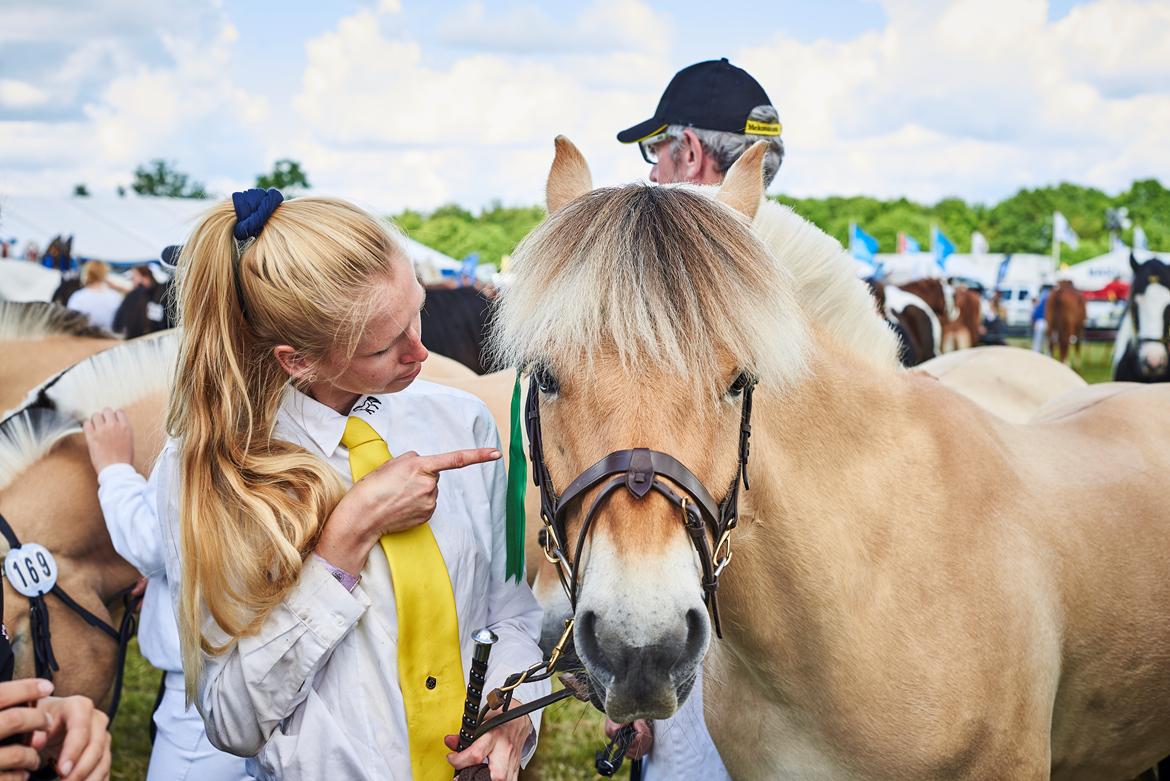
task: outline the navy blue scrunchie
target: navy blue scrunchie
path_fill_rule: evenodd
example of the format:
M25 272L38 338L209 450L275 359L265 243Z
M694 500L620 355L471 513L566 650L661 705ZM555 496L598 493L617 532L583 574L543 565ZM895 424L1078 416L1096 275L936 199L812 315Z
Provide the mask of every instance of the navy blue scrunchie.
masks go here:
M245 191L233 193L232 198L237 220L234 230L235 239L242 241L259 235L267 221L284 199L282 193L274 188L265 189L253 188Z

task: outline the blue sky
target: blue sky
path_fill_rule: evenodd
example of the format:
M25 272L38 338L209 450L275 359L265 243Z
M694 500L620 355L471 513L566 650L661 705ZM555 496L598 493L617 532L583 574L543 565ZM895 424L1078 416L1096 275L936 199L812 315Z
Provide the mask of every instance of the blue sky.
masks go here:
M726 55L760 79L782 115L788 155L773 190L805 195L865 193L933 200L950 194L986 202L1028 186L1071 180L1117 191L1137 177L1170 176L1170 4L1148 0L845 0L813 2L745 0L735 4L617 0L544 3L487 0L302 2L138 0L9 0L0 7L0 192L67 192L79 181L98 192L112 191L142 161L161 155L224 194L245 184L280 157L301 159L317 187L386 210L456 201L475 208L496 198L517 203L538 202L554 134L569 134L589 157L598 184L628 181L648 173L636 150L616 144L613 132L649 116L671 74L692 62Z

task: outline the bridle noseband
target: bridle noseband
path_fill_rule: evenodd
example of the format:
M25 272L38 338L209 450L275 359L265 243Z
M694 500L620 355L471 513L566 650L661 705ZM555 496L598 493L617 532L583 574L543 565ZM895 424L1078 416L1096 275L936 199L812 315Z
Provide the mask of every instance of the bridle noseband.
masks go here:
M719 577L731 559L731 534L738 522L739 485L749 489L747 468L753 391L756 381L745 374L738 378L734 387L742 392L742 404L737 469L725 498L718 504L699 479L684 465L669 454L644 448L615 451L602 458L576 477L559 496L554 490L544 457L539 405L540 385L535 376L530 379L525 414L534 483L540 490L543 547L547 559L557 566L558 575L575 613L580 582L578 567L590 529L605 501L623 487L639 500L653 491L680 509L682 521L700 561L704 596L717 636L722 637L718 606L716 598ZM599 492L585 512L571 559L566 552L567 535L566 522L567 509L587 491L600 486Z

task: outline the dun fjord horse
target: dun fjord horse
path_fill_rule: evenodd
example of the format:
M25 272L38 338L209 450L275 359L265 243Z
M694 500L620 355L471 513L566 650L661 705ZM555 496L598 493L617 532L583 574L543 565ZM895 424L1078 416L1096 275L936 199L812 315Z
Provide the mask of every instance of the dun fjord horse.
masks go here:
M599 704L616 721L669 716L688 693L699 664L704 664L706 719L722 758L735 779L1131 778L1170 752L1170 548L1170 506L1155 475L1170 473L1170 388L1100 385L1065 397L1061 409L1027 425L1009 424L927 377L893 370L822 327L794 293L793 279L735 214L754 215L763 196L760 144L731 168L716 202L682 188L631 186L594 191L581 153L561 140L549 182L549 217L514 254L515 283L502 295L493 342L502 356L531 371L534 454L576 588L574 640ZM712 639L711 595L716 595L723 639Z
M91 325L84 315L47 302L33 302L21 303L0 301L0 415L16 407L34 386L80 360L119 342L112 335Z
M65 372L39 395L38 406L25 407L0 423L0 511L23 544L40 543L55 557L59 570L59 583L68 595L96 617L116 627L120 623L124 592L135 584L139 574L113 551L97 499L97 486L79 421L106 407L124 407L135 431L135 469L147 475L163 442L162 422L169 380L174 368L176 339L172 334L129 341L90 357ZM53 594L46 596L53 652L60 669L53 675L59 694L83 694L104 705L116 672L118 643L89 624ZM29 603L4 579L4 621L12 635L17 677L34 675L34 651L29 622Z
M1076 345L1076 364L1081 364L1086 316L1086 305L1083 297L1070 280L1060 280L1057 287L1051 291L1045 306L1045 318L1048 324L1048 332L1051 355L1062 363L1067 362L1071 343Z
M1117 333L1113 358L1113 379L1142 382L1170 382L1170 266L1155 258L1140 264L1131 253L1130 263L1134 273L1130 302Z

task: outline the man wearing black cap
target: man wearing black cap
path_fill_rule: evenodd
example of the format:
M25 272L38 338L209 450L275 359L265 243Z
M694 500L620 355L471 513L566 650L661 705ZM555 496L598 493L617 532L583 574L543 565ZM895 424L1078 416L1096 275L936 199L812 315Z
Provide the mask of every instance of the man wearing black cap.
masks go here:
M690 182L704 184L719 184L732 164L757 141L767 141L770 145L765 161L765 184L769 185L780 167L784 152L778 113L760 84L750 75L724 58L695 64L678 72L668 85L652 117L618 133L616 138L623 143L637 143L645 160L652 165L650 180L659 183Z

